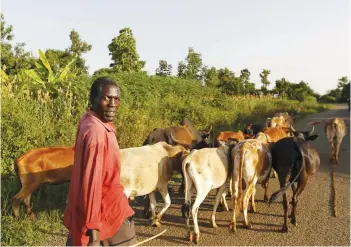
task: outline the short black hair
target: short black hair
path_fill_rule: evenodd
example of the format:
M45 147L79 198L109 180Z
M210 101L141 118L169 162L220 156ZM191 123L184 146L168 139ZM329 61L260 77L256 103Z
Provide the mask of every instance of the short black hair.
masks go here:
M97 78L93 83L90 90L90 93L89 100L91 104L94 98L95 99L103 89L104 87L108 85L112 85L117 86L120 90L120 86L116 83L116 81L110 77L106 76L102 76L102 77Z

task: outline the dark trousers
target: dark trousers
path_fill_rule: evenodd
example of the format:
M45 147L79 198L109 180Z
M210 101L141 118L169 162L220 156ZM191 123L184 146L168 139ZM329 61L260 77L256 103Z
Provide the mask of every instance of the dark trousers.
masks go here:
M131 218L127 218L127 219L123 221L120 227L114 235L107 239L101 241L101 245L104 246L129 246L133 245L137 243L136 238L135 230L134 226L134 222ZM72 246L72 240L70 234L69 234L66 242L66 246Z

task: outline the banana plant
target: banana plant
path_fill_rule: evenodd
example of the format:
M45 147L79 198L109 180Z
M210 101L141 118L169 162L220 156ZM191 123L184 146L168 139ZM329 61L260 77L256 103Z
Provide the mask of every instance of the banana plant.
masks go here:
M47 59L44 53L39 49L39 58L41 62L42 63L40 63L36 61L35 63L36 69L33 69L25 70L24 73L33 80L33 84L43 87L46 89L50 88L54 88L54 87L57 83L62 82L66 80L75 75L74 73L70 73L70 66L74 63L77 58L77 54L75 55L71 61L69 61L67 65L56 74L53 71L48 60ZM41 79L44 78L46 79Z

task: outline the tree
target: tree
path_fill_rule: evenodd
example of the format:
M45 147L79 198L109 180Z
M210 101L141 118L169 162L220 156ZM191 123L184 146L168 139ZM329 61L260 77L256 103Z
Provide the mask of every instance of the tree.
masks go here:
M187 67L185 63L182 61L181 60L178 64L177 72L177 76L181 78L185 78L185 74L186 68Z
M274 90L277 94L278 92L279 97L283 97L287 96L289 87L290 87L290 83L284 78L280 78L282 79L276 80L276 84Z
M86 66L86 62L82 55L88 52L92 49L92 46L85 41L82 41L78 32L73 29L70 33L69 37L71 41L71 45L64 50L50 49L45 50L45 55L51 65L53 72L57 73L65 67L67 63L68 63L75 57L77 58L71 66L71 71L77 75L88 74L88 66Z
M34 63L34 59L29 52L26 52L24 48L26 43L17 43L13 48L9 41L13 40L14 35L13 34L13 25L6 26L6 22L2 13L0 16L1 24L0 22L1 36L1 63L3 71L8 75L14 75L18 74L21 70L25 69L29 69Z
M202 70L202 77L204 78L204 82L206 86L211 87L216 87L218 86L220 81L218 75L217 69L215 67L211 67L211 69L208 69L205 65Z
M253 90L254 92L254 86L252 90L252 88L252 84L250 84L250 74L251 74L249 70L247 69L246 69L241 70L240 78L239 76L241 82L243 86L243 94L254 93L251 91Z
M119 36L113 38L111 43L108 46L110 53L108 54L112 56L113 63L109 67L116 67L117 71L136 72L140 72L144 68L146 61L139 61L139 55L136 49L136 41L130 28L124 28L119 31Z
M160 60L159 62L159 66L156 70L156 75L158 76L162 76L167 77L165 76L170 76L172 72L172 65L170 64L168 65L167 61L163 60Z
M196 52L193 48L189 47L188 49L188 53L186 59L185 58L186 62L185 64L182 60L178 64L178 76L182 78L191 79L201 80L202 78L202 73L201 75L203 63L202 62L201 54Z
M261 82L262 84L261 88L262 92L266 95L268 93L268 89L267 89L270 83L269 79L268 81L268 75L272 72L269 70L263 69L262 73L260 73Z
M218 88L220 88L221 92L230 95L238 95L242 94L243 90L243 85L240 78L239 77L235 77L235 73L228 69L229 68L225 68L223 69L219 69L218 74L219 81Z
M337 88L340 90L342 90L346 85L349 81L347 76L343 76L345 77L342 77L338 79L338 83Z

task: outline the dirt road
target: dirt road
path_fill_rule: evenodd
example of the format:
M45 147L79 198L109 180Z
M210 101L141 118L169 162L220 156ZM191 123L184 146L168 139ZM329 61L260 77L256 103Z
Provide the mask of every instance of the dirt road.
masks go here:
M296 129L306 129L308 121L317 121L332 117L342 117L346 122L348 129L348 133L341 146L340 157L340 164L336 170L337 209L339 214L338 218L332 217L331 186L331 164L329 164L329 148L322 124L316 126L315 133L320 135L313 143L319 152L321 159L321 168L309 181L299 201L297 218L298 226L289 225L289 233L280 233L283 222L283 210L280 197L272 206L267 206L263 201L263 187L257 186L256 198L257 204L257 213L249 215L249 219L253 226L250 230L242 228L243 216L239 215L237 232L233 234L228 228L233 212L217 212L216 217L219 228L213 229L209 221L214 201L214 191L209 195L200 207L198 215L200 231L200 245L222 246L227 245L294 245L346 245L350 247L350 116L347 107L337 105L336 109L312 115L295 123ZM142 216L142 203L133 203L136 213L136 227L138 242L167 229L165 234L145 244L154 246L185 245L191 245L187 238L187 231L185 222L181 215L180 207L184 199L176 195L171 194L172 204L163 219L161 227L157 228L150 227ZM270 193L279 189L277 179L270 179ZM231 201L228 197L228 205L232 208ZM158 197L158 202L162 205L162 201Z

